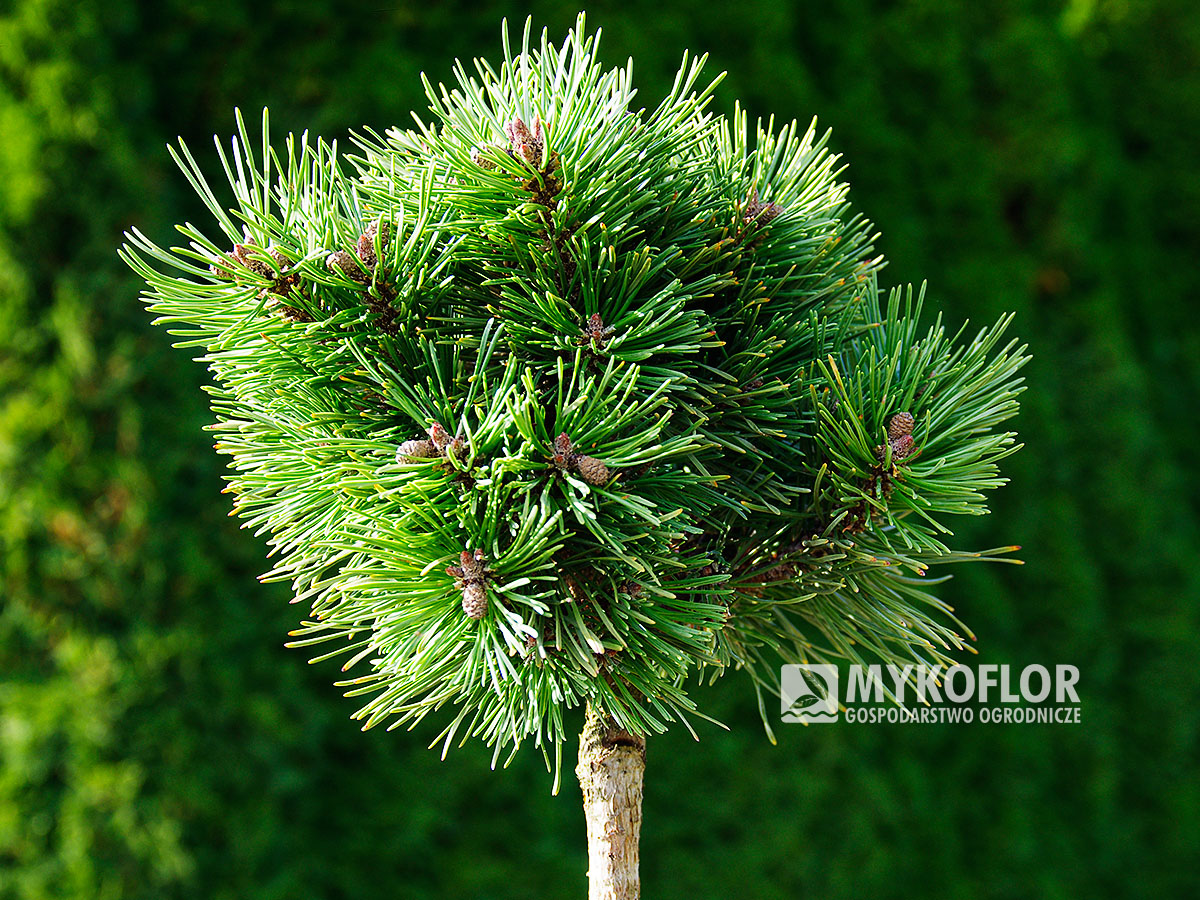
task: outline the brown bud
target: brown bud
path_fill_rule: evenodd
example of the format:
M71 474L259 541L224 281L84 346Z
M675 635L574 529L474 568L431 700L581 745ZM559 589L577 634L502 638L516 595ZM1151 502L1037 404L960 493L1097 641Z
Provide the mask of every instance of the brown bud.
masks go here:
M285 298L291 296L295 287L300 284L300 276L295 272L286 272L293 265L293 261L277 247L270 247L267 252L274 262L278 270L271 273L273 284L267 289L267 293ZM280 311L288 318L295 318L287 310L298 313L300 318L306 318L310 321L312 317L292 307L284 307L280 304Z
M761 226L766 226L784 211L784 207L776 203L767 203L755 218L755 222Z
M760 201L757 188L755 188L747 200L743 213L743 220L748 224L754 224L760 226L766 226L775 218L785 211L785 206L772 202L765 203Z
M443 453L453 440L444 427L438 423L434 423L429 430L430 439L435 450L439 453Z
M573 455L572 443L568 435L564 432L559 435L555 438L553 450L553 460L556 466L560 468L566 468L569 464Z
M476 549L474 553L464 550L460 555L460 560L464 578L471 579L482 579L485 574L485 568L486 556L481 549Z
M575 456L573 461L575 466L584 480L593 485L604 485L609 479L610 475L608 467L602 462L592 457L580 454Z
M251 251L258 249L252 241L245 244L235 244L232 257L256 275L266 278L274 278L274 272L266 262L253 256Z
M519 117L512 120L505 125L505 132L510 141L512 150L515 156L531 166L536 167L540 166L544 147L543 124L539 117L535 122L535 128L531 131L524 121Z
M356 248L358 257L369 270L374 269L378 261L375 246L376 235L379 236L380 250L386 248L390 237L390 223L384 222L381 229L378 219L377 220L370 223L365 232L359 237Z
M216 277L227 281L233 279L237 261L230 253L223 253L218 260L213 262L209 268L210 272Z
M416 439L403 442L396 451L396 461L400 462L433 457L438 455L433 443L429 440Z
M336 274L341 274L354 281L364 284L369 283L369 278L361 268L353 255L346 251L336 251L327 256L326 265L328 269Z
M487 170L493 170L497 168L497 165L483 153L479 147L472 149L471 156L472 161L481 168Z
M915 445L913 438L908 434L902 434L890 442L892 453L892 459L895 461L903 460L914 454L918 449Z
M905 411L896 414L890 420L888 428L888 435L889 441L894 441L898 438L905 435L911 435L916 421L910 412Z
M467 617L474 620L482 619L486 614L488 607L488 599L486 590L481 583L469 583L463 588L462 597L462 609Z
M372 239L365 233L359 237L356 248L357 255L367 270L373 270L378 260Z
M576 339L576 343L582 345L590 345L593 351L604 351L607 339L616 330L614 326L605 326L600 313L592 313L582 329L582 336Z

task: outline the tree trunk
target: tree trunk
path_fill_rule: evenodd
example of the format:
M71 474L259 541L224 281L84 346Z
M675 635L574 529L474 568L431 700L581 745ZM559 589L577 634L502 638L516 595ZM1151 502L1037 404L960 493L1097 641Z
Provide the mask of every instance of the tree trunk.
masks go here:
M589 900L636 900L640 897L639 850L645 758L645 740L621 729L600 714L589 703L580 742L579 757L576 773L582 789L587 831L589 866Z

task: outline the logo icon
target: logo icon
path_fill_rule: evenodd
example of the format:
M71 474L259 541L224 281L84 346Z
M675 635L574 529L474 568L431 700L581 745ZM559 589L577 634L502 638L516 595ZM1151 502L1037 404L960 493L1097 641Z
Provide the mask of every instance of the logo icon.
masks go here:
M794 664L781 667L781 718L784 723L814 724L837 721L839 708L838 671L834 664Z

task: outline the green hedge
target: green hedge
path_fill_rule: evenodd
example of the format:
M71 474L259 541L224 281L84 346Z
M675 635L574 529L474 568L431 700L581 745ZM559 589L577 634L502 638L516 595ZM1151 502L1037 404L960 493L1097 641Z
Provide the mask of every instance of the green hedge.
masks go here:
M1193 173L1200 129L1200 17L1188 0L1035 2L782 3L661 1L590 6L614 66L632 54L647 97L663 91L684 47L711 51L713 68L731 71L717 104L741 95L756 113L820 117L848 159L856 204L879 223L893 281L925 279L953 322L1018 310L1017 330L1036 353L1018 426L1028 447L1005 467L1015 483L996 497L997 515L964 526L974 544L1021 542L1027 566L972 569L949 588L979 634L980 662L1073 662L1082 669L1083 725L782 729L779 747L768 744L741 684L717 686L709 703L734 730L668 734L650 746L643 874L649 897L1177 897L1200 892L1192 845L1200 830L1194 642L1198 621L1196 426L1200 347L1190 308L1200 292L1200 181ZM577 10L556 4L311 2L282 14L261 3L100 0L13 0L0 15L0 872L0 898L141 898L579 897L584 889L583 827L571 786L556 799L534 754L495 774L474 748L443 763L423 747L437 732L359 734L324 669L281 647L298 615L279 586L257 585L264 547L228 520L219 463L205 434L204 373L153 332L114 250L130 225L167 240L171 221L199 215L162 145L181 134L197 149L232 126L231 108L271 106L275 125L337 135L363 123L383 128L422 107L417 72L446 77L453 56L495 55L501 15L565 31Z

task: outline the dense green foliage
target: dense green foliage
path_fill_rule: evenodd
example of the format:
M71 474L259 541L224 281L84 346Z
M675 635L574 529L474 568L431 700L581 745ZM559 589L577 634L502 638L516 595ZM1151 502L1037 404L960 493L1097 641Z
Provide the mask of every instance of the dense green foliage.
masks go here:
M920 327L921 300L894 290L882 311L869 222L851 214L833 156L814 130L714 117L706 108L719 80L702 81L704 60L686 57L666 98L639 112L631 67L606 69L582 16L560 47L525 35L498 65L456 66L454 89L426 84L434 121L355 138L360 156L291 134L282 153L271 145L266 112L260 140L252 140L241 117L231 151L218 153L235 205L228 210L186 144L176 157L222 234L180 225L188 246L166 250L134 229L121 254L146 281L149 306L211 369L218 450L232 457L234 508L280 555L267 578L286 581L311 611L293 646L317 647L319 660L346 657L348 695L371 697L356 717L395 728L453 705L443 744L474 736L514 754L525 737L560 759L566 712L590 703L639 736L700 712L684 685L736 666L774 694L778 664L842 659L951 665L963 642L921 580L933 566L982 558L950 549L948 516L985 514L984 491L1002 485L997 463L1017 449L1013 434L996 429L1016 412L1024 350L1001 344L1007 318L966 341Z
M1191 169L1200 123L1196 15L1189 4L881 4L849 0L805 13L770 4L711 5L703 18L681 4L590 11L614 60L636 55L647 95L664 94L683 46L712 50L715 67L732 73L713 101L723 111L739 95L752 112L820 113L853 166L854 200L879 226L891 283L928 277L952 324L1018 310L1017 328L1037 350L1020 426L1028 449L1005 463L1014 485L997 496L995 517L963 533L975 545L1019 541L1027 566L975 568L941 589L971 622L986 662L1066 661L1081 666L1084 725L1068 730L1024 727L779 729L780 747L763 742L754 706L734 679L703 694L705 707L735 730L661 735L650 746L643 876L651 896L906 896L913 892L992 896L1179 896L1196 892L1192 840L1200 824L1195 778L1197 677L1189 649L1197 629L1195 444L1199 340L1189 324L1198 200ZM18 1L0 22L0 392L0 538L3 557L0 897L353 897L385 889L402 896L575 896L583 889L582 828L570 801L550 798L536 757L494 776L482 750L441 762L422 748L437 732L358 734L325 670L278 646L295 617L282 587L252 585L262 550L226 520L219 464L202 434L201 372L152 332L113 251L131 224L161 241L188 200L161 147L180 133L195 147L229 128L229 109L271 105L276 126L338 134L348 120L386 128L423 103L412 87L419 69L444 78L446 58L490 52L502 6L339 4L273 18L260 6ZM564 31L576 11L533 7L535 20Z

